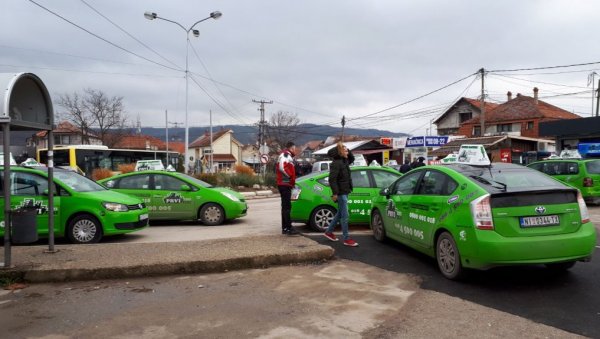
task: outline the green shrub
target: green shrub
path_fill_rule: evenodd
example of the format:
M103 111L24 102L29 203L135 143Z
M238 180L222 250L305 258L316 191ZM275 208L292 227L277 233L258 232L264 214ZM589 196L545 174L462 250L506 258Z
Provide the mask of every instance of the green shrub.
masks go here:
M201 180L214 186L221 186L218 181L218 177L216 174L210 173L203 173L194 175L197 179Z
M232 187L243 186L247 187L251 187L255 184L258 183L258 179L256 176L248 174L243 173L241 174L231 175L229 179L230 181L230 186Z

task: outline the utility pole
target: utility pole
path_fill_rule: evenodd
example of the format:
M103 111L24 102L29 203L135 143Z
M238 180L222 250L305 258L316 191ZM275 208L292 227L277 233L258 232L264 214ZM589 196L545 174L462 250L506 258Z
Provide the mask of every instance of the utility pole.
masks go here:
M168 167L169 163L169 145L168 126L168 112L169 111L165 110L165 118L166 136L166 166L164 167Z
M264 105L267 104L271 104L274 102L272 101L266 101L262 100L258 101L253 99L252 101L255 103L261 104L260 105L259 111L261 112L259 124L259 133L258 137L259 149L263 145L265 133L265 129L266 123L264 115L265 111L265 109Z
M341 140L343 143L344 139L344 135L345 119L345 115L343 115L341 122L342 127L341 134Z
M484 68L482 68L478 71L481 73L481 86L480 117L480 136L482 137L484 136L485 126L485 89L484 84L485 72Z
M599 115L600 99L600 78L598 82L598 87L596 91L597 92L596 95L597 102L596 105L596 117L600 116ZM592 114L593 116L593 111Z

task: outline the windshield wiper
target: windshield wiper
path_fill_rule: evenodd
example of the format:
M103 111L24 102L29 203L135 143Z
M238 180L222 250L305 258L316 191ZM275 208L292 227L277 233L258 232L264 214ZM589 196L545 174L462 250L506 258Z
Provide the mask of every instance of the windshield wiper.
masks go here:
M492 186L494 186L494 184L500 185L502 190L505 191L507 190L507 185L504 183L497 181L489 179L488 179L478 176L471 175L470 177L482 183Z

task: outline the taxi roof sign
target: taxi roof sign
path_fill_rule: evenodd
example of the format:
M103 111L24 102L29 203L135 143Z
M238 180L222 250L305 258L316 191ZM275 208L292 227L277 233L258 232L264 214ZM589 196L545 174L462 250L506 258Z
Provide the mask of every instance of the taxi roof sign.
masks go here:
M463 144L460 148L457 159L457 163L467 164L471 165L488 166L492 163L491 162L483 145L469 144Z
M135 171L152 170L165 170L165 168L161 160L140 160L136 162Z

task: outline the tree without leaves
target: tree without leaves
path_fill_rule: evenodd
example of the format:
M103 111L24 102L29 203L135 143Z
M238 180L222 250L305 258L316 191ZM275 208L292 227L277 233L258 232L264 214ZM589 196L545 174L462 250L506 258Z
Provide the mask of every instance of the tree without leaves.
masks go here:
M60 115L63 119L67 120L81 130L82 136L82 143L89 144L89 135L97 134L102 143L110 147L123 135L128 133L127 119L124 113L123 101L123 97L114 96L110 99L103 91L86 88L83 95L76 93L72 95L66 94L59 96L58 105L67 110Z
M280 150L283 149L288 141L293 141L297 139L301 133L298 128L300 121L296 113L278 111L278 112L270 116L266 131L266 135L271 145L276 145Z

